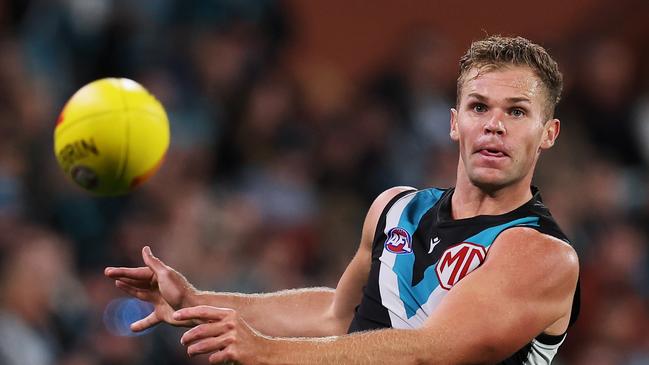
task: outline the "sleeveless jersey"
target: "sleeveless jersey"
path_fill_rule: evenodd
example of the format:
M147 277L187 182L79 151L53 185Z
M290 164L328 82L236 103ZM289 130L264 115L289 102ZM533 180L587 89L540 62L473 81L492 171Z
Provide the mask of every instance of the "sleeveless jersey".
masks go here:
M413 190L400 193L387 204L380 217L375 234L372 251L372 262L367 284L363 290L363 296L350 326L349 332L386 328L413 329L421 326L455 284L482 264L492 243L501 232L511 227L529 227L564 241L569 242L542 202L539 190L532 186L533 198L522 206L506 214L490 216L479 216L456 220L452 219L451 208L451 199L454 189L429 189L417 191ZM565 334L557 336L541 334L500 364L506 365L533 365L550 364L564 338ZM579 307L579 286L574 299L570 324L576 320Z

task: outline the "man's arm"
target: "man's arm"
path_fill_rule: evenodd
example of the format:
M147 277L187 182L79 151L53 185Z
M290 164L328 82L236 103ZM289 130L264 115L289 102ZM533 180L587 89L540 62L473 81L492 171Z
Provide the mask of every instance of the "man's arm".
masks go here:
M178 321L173 319L172 314L175 309L205 305L236 310L238 314L255 328L266 335L288 337L301 336L316 337L345 334L353 316L355 306L359 303L362 295L362 288L367 279L371 263L372 244L377 223L381 213L389 201L399 193L413 188L397 187L387 190L378 196L369 209L364 221L359 249L341 277L336 289L322 288L295 289L266 294L219 293L199 291L193 288L182 275L152 255L148 248L143 249L143 259L148 267L134 268L106 268L106 275L116 280L116 285L131 295L153 303L157 309L150 316L131 325L134 331L141 331L163 321L176 325L191 325L202 322Z
M488 364L503 360L547 329L562 332L567 326L578 274L577 256L571 247L560 241L528 228L513 228L502 233L492 246L484 264L453 287L422 328L414 330L388 329L323 339L304 339L268 338L257 335L235 312L209 307L186 308L175 313L175 319L182 320L195 318L210 319L215 323L200 325L186 332L180 341L187 346L190 356L210 352L210 363L217 363L224 360L236 360L243 364L434 364Z
M318 337L345 334L353 317L355 307L360 303L363 286L367 280L370 271L372 246L375 230L381 213L390 200L399 193L413 188L397 187L387 190L378 196L369 208L364 221L359 248L338 283L336 289L316 288L290 290L267 294L240 294L204 292L198 295L193 303L186 306L207 305L234 309L254 328L267 335L290 337Z

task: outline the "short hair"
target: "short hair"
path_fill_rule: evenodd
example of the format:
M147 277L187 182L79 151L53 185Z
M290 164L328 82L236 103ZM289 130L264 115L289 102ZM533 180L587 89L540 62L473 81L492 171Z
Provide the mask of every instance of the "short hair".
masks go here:
M549 119L553 116L555 108L560 99L563 86L563 77L556 62L543 47L522 37L506 37L495 35L485 39L473 42L465 54L461 57L459 62L460 70L457 82L457 104L459 105L462 86L469 71L474 68L484 68L492 70L510 66L527 66L532 70L545 86L547 93L547 112Z

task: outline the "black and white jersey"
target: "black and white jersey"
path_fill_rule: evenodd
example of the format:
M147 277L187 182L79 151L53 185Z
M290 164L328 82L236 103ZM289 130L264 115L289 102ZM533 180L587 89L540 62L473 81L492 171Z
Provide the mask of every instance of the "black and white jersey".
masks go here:
M483 263L493 242L500 233L511 227L529 227L564 241L569 242L543 204L538 190L532 187L533 198L522 206L506 214L490 216L479 216L463 219L453 220L451 212L451 199L454 189L432 189L402 192L390 201L381 214L374 237L371 268L361 303L357 308L348 332L385 328L413 329L422 326L426 320L456 283ZM501 364L549 364L566 336L540 335ZM578 289L574 299L571 323L576 319L579 306Z

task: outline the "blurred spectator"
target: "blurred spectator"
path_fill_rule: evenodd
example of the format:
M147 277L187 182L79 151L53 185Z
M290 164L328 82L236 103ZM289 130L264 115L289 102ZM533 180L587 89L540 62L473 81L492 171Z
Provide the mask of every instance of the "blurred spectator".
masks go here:
M637 141L634 137L633 113L636 91L636 81L637 63L636 56L632 50L620 40L615 38L606 38L593 42L582 55L578 76L579 80L575 95L570 96L579 114L578 117L591 141L597 149L598 158L609 159L627 166L634 166L641 163L641 155Z
M3 252L0 280L0 358L3 364L42 365L55 364L58 356L63 349L65 338L56 336L65 334L70 336L70 332L56 332L70 328L58 328L54 318L65 320L65 314L81 308L79 301L83 301L83 294L77 291L78 286L73 275L69 246L53 233L41 228L24 226L13 228L11 243ZM63 304L62 299L68 297Z
M451 44L443 35L427 29L416 29L407 37L402 50L394 55L393 67L379 78L371 92L379 96L381 100L398 113L395 126L390 137L393 146L389 150L390 168L398 176L400 183L421 186L427 185L431 177L425 174L430 171L429 164L435 165L443 160L447 149L455 149L448 135L450 119L450 107L455 105L455 83L457 74L456 65Z

